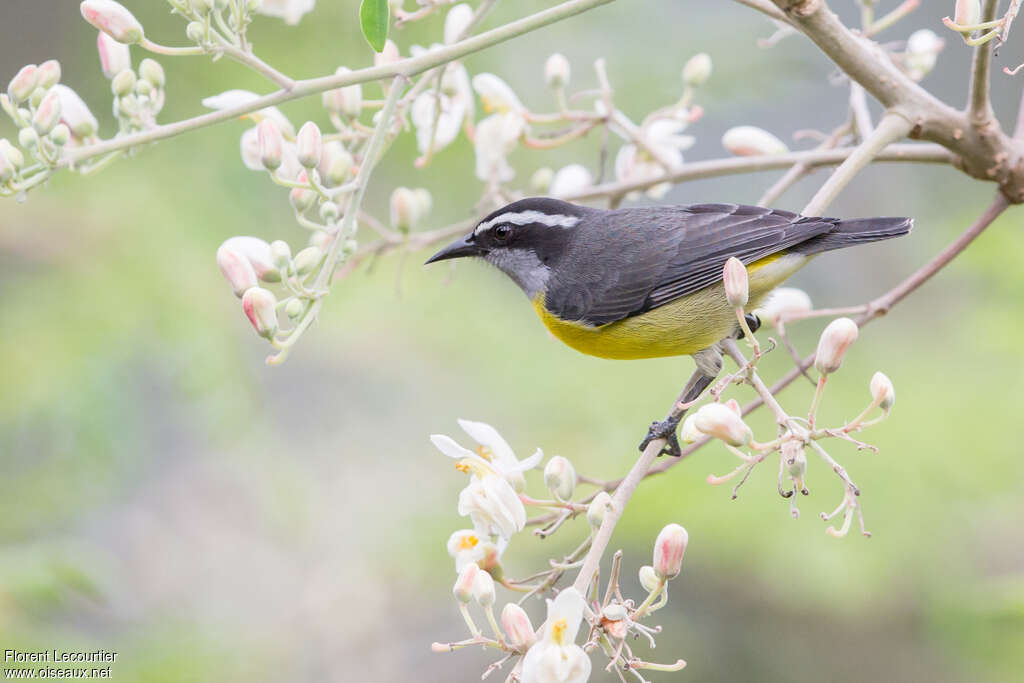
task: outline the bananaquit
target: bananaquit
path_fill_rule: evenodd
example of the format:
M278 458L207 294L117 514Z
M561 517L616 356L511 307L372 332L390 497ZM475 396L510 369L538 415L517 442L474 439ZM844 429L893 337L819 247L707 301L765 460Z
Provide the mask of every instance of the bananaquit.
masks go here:
M734 255L749 268L749 308L755 308L772 290L819 253L908 234L912 219L883 217L848 220L801 216L787 211L733 204L701 204L608 210L580 206L550 198L527 198L510 204L484 218L469 235L439 251L427 263L468 256L480 257L505 273L525 292L543 323L561 341L580 352L609 359L636 359L690 354L698 366L680 401L694 401L721 371L722 360L718 342L738 334L738 322L726 299L722 278L725 261ZM679 420L655 422L640 448L656 437L668 439L664 453L679 455L675 431Z

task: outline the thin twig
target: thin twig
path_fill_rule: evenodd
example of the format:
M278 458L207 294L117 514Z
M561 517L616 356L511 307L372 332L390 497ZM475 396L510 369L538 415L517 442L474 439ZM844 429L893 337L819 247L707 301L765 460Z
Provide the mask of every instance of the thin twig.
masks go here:
M992 121L994 116L990 100L990 70L992 47L992 40L975 47L974 52L970 84L969 105L968 109L970 122L977 127L985 126ZM999 0L985 0L982 12L982 23L994 20Z

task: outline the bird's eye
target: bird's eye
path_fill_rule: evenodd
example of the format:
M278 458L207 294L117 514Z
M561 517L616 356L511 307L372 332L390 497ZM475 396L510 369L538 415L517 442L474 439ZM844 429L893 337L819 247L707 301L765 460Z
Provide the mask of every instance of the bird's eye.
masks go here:
M511 227L507 224L500 224L494 228L493 233L495 239L499 241L503 241L507 240L511 233Z

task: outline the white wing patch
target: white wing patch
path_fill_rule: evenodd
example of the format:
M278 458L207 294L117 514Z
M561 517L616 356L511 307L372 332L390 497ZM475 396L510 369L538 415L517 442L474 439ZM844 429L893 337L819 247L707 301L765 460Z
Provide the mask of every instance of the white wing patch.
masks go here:
M534 210L504 213L478 225L473 234L477 236L498 224L507 223L515 225L522 225L538 223L552 227L571 228L580 222L581 217L561 214L549 214Z

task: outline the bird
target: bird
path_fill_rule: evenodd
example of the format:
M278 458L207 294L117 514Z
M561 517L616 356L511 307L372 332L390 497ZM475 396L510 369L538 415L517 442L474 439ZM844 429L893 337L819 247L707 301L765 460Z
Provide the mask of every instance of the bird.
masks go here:
M735 309L726 300L722 270L729 257L736 257L747 267L750 289L747 310L754 310L778 285L820 253L905 235L912 229L912 218L886 217L847 219L803 216L789 211L742 204L714 203L602 209L546 197L529 197L511 203L481 219L469 234L438 251L424 265L450 259L472 257L483 259L507 275L526 294L541 321L555 337L581 353L608 359L635 359L691 355L697 366L680 399L683 404L693 403L720 373L722 366L721 341L742 335ZM680 455L676 431L682 414L652 424L640 446L642 451L656 437L667 440L661 454ZM745 316L752 331L761 323L754 315Z

